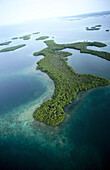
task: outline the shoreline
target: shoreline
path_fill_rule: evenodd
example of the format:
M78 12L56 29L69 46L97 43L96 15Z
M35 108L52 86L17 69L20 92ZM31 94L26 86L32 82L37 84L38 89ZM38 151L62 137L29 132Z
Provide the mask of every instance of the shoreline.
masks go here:
M35 110L33 115L35 119L39 121L39 122L43 122L48 125L52 126L56 126L63 122L65 118L65 116L64 107L73 102L71 101L76 98L78 92L82 91L86 91L92 88L99 86L107 86L110 82L110 81L104 78L98 77L91 74L79 74L74 71L72 67L71 67L67 64L68 56L72 55L72 53L60 51L58 50L62 50L66 48L70 48L78 50L80 50L80 53L89 53L100 57L109 60L110 53L109 53L102 51L101 52L92 50L87 50L87 46L105 47L107 45L106 44L99 42L80 42L69 44L57 44L52 40L47 40L45 42L47 46L48 47L38 52L33 53L34 57L35 56L43 55L45 57L36 63L38 64L37 69L40 70L45 73L54 81L55 87L55 91L53 96L49 101L45 102L36 110Z
M29 116L32 120L33 121L34 121L33 114L34 111L40 107L42 103L50 99L51 99L52 95L53 96L55 88L53 83L53 79L52 81L47 74L41 72L41 71L38 71L37 74L38 74L37 76L42 79L41 82L42 80L46 82L45 83L48 89L47 90L40 98L34 101L35 102L34 104L30 104L30 106L28 106L28 107L25 111L23 110L24 111L20 113L22 114L18 117L22 117L20 118L25 117L22 119L25 121L24 118L28 116L27 115L28 112L30 116ZM26 74L31 73L32 73L36 74L36 70L35 69L36 63L34 64L30 67L28 69L24 70L24 74L26 71ZM25 112L26 115L24 116L24 112ZM38 73L40 72L40 74Z
M34 122L35 120L33 116L33 112L38 108L40 107L43 102L47 102L46 101L51 99L53 95L54 91L55 88L52 80L46 74L41 72L42 71L36 71L34 66L37 64L35 62L32 66L27 68L22 71L22 74L36 74L36 72L39 78L41 78L41 81L44 81L45 85L46 83L47 88L46 92L39 98L29 103L18 106L12 110L8 112L4 115L2 116L1 114L0 119L0 127L1 125L0 132L1 136L8 135L11 133L14 133L13 129L11 129L16 123L16 127L19 126L22 128L30 123ZM10 132L8 130L10 126ZM17 73L20 74L21 74L21 72ZM38 73L40 72L40 74Z

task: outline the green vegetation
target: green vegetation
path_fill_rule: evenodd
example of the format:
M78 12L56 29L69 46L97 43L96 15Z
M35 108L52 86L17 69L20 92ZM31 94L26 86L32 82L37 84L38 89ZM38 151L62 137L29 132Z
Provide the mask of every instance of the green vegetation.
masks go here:
M99 57L103 58L110 61L110 53L108 52L103 51L99 51L88 49L87 50L87 46L92 46L101 47L105 47L106 45L106 44L98 42L77 42L79 43L70 44L69 43L68 48L72 48L75 49L80 50L80 53L86 53L98 56Z
M107 32L109 32L108 28L106 31Z
M48 36L42 36L38 38L35 39L38 40L44 40L50 37Z
M13 37L12 40L14 40L18 39L18 37Z
M32 33L35 34L39 34L41 32L34 32L36 33Z
M37 69L39 69L43 72L47 73L54 82L55 86L55 91L53 96L52 99L44 103L36 110L35 111L33 115L35 119L39 121L52 126L56 126L62 122L65 118L65 113L63 109L65 106L71 103L73 99L75 99L78 92L90 89L99 86L105 86L109 84L110 84L110 81L104 78L97 77L93 75L85 74L76 74L72 67L69 66L66 61L67 61L67 56L72 55L72 54L68 52L58 51L66 48L71 48L81 50L85 50L85 48L89 45L94 45L100 47L105 46L105 44L97 42L83 42L68 44L57 44L52 40L47 40L49 41L45 41L45 42L48 47L44 49L39 52L36 52L32 55L36 56L40 55L44 55L45 57L36 63L38 64Z
M0 52L6 52L13 51L22 47L26 46L26 44L21 44L23 45L19 45L7 48L1 49Z
M99 30L100 30L101 26L102 25L95 25L95 26L88 28L90 27L86 27L87 32L88 31Z
M9 42L0 43L0 46L7 45L8 45L13 41L7 41Z
M31 34L27 35L24 36L18 38L20 39L27 40L31 39L30 38Z
M100 30L100 28L92 27L91 28L87 27L86 28L87 31Z
M101 27L103 25L95 25L95 27Z
M106 44L99 42L80 42L68 44L63 44L59 45L61 44L57 44L53 41L55 40L48 40L50 41L45 41L46 45L50 47L52 47L52 49L57 50L62 50L66 48L70 48L78 50L80 50L80 53L86 53L98 56L99 57L103 58L110 61L110 53L108 52L103 51L99 51L87 49L87 46L92 46L99 47L99 48L107 46Z

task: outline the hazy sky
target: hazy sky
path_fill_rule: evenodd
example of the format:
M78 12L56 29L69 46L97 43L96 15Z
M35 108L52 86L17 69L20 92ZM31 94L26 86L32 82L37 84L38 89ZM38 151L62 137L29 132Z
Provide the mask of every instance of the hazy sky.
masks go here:
M110 12L110 0L0 0L0 25L14 23L41 18L53 17L58 16L66 16L78 14L93 12L104 11L109 10Z

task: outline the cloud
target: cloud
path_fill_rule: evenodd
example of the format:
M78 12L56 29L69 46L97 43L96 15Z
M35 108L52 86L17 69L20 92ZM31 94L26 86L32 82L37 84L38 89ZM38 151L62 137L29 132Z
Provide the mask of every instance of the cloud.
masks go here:
M65 16L78 14L92 12L102 11L106 10L110 10L110 4L109 0L88 0L90 1L85 0L81 1L83 0L1 0L0 3L0 23L1 25L11 23L21 22L23 21L36 19L41 18L51 17L60 16Z

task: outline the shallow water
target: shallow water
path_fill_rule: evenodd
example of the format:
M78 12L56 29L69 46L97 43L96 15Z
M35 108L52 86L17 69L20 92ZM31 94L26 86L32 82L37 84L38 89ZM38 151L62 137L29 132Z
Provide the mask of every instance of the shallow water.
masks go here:
M36 66L35 62L42 58L42 56L36 57L32 56L33 52L38 51L46 47L43 41L35 41L35 38L41 35L49 35L54 38L57 43L71 43L71 42L88 40L93 41L102 41L109 44L110 38L105 31L110 25L108 21L110 16L102 17L93 17L75 21L64 21L56 19L50 20L27 22L22 24L4 27L0 27L0 33L1 41L10 40L12 37L25 35L37 31L41 31L40 35L32 35L31 39L27 41L19 40L14 40L10 46L22 43L26 43L27 46L14 52L0 53L0 111L0 165L2 169L39 169L64 169L69 170L73 169L78 170L91 170L96 169L105 170L109 166L110 148L109 144L110 142L110 111L109 107L110 103L110 86L94 88L86 92L82 92L78 94L76 99L70 105L65 108L66 118L64 122L57 127L51 127L33 120L33 113L35 109L41 105L41 103L51 98L54 91L54 85L47 75L35 70ZM86 54L80 54L79 51L65 49L65 51L70 51L74 54L68 58L68 64L72 66L77 73L90 73L110 79L110 66L109 62L98 57ZM87 26L93 26L98 24L102 24L101 31L87 32L85 28Z

